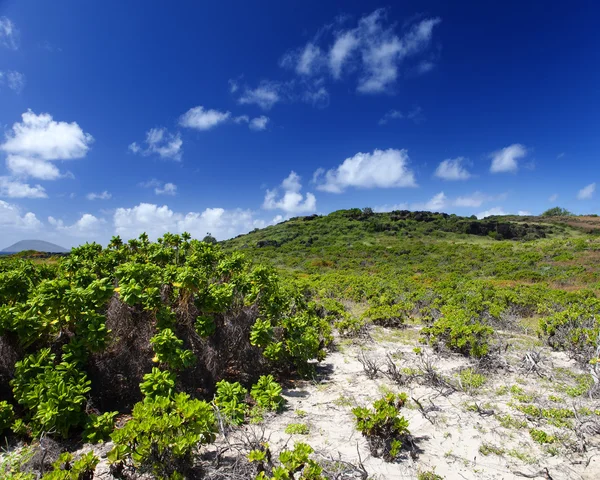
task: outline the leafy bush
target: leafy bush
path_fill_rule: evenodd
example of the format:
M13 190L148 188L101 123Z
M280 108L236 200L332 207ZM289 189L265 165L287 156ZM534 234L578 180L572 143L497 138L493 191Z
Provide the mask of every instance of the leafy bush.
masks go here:
M94 476L94 472L99 462L99 458L92 452L87 453L75 461L71 453L66 452L61 454L57 460L53 464L53 470L42 477L42 480L92 480Z
M355 417L356 427L367 439L371 453L375 457L383 457L385 461L393 461L399 454L403 446L403 442L409 437L408 421L399 413L399 409L405 405L407 398L406 394L396 394L390 393L373 403L373 408L356 407L352 411Z
M7 429L9 428L12 423L14 419L14 410L11 404L5 401L0 401L0 435Z
M462 354L479 358L485 356L489 351L489 342L494 330L490 327L482 324L473 319L472 315L464 310L456 308L445 308L443 312L443 316L437 320L430 326L422 329L422 341L436 347L442 344L451 350Z
M485 384L487 380L485 376L476 372L473 368L462 369L459 375L460 383L463 389L468 392L472 392L478 390Z
M115 446L108 454L109 461L114 464L129 462L141 473L151 473L161 478L170 476L176 473L184 474L192 464L192 453L198 444L213 443L217 429L217 425L211 405L201 400L194 400L184 393L177 393L173 399L159 397L135 404L132 417L123 428L115 431L111 436Z
M160 370L160 369L153 367L151 372L143 376L143 381L140 385L140 389L145 398L150 400L159 396L162 397L172 398L174 394L176 376L172 372Z
M314 451L310 446L304 443L296 443L293 450L284 449L279 455L279 466L272 465L271 454L267 445L261 449L257 449L250 452L248 456L249 461L257 465L258 474L255 480L288 480L294 478L300 480L327 480L324 476L322 467L315 461L309 458Z
M90 443L98 443L107 440L110 436L114 429L115 423L115 418L118 414L118 412L106 412L99 415L93 414L88 417L82 436L83 440Z
M11 383L16 401L27 409L28 413L27 418L33 435L37 437L44 432L56 432L64 437L68 436L69 431L72 427L82 425L85 420L84 408L90 388L90 382L85 373L80 370L78 364L63 362L56 364L56 356L50 353L50 349L42 349L36 354L29 355L15 364L15 377Z
M247 409L247 405L244 403L247 391L239 382L232 383L222 380L216 384L217 389L214 400L215 404L228 420L235 425L239 425L244 422Z
M383 305L371 307L364 312L363 317L371 320L374 324L386 327L400 327L405 323L407 316L407 309L406 305L400 304L396 304L392 305Z
M286 426L285 431L286 434L290 434L307 435L310 433L310 428L307 424L299 423L291 423Z
M557 439L555 437L546 433L545 431L533 428L531 429L530 430L530 434L533 440L537 442L537 443L544 444L554 443Z
M557 206L549 209L545 211L540 215L544 217L561 216L573 216L574 214L566 209Z
M281 395L282 389L280 385L275 381L272 375L268 375L266 376L261 376L255 385L252 386L251 395L258 406L270 411L278 411L284 406L284 400Z
M176 370L182 369L191 366L196 360L193 352L182 348L184 342L176 336L171 329L165 328L155 335L150 341L156 355L156 360L162 363L166 363L170 367Z

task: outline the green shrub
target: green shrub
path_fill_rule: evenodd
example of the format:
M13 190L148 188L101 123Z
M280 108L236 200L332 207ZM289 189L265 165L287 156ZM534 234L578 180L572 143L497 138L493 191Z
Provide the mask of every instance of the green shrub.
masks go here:
M487 380L485 376L476 372L473 368L462 369L459 375L460 382L464 390L468 392L472 392L478 390L485 384Z
M162 363L166 363L171 368L178 370L191 366L196 360L193 352L182 348L184 342L176 336L171 329L167 328L162 330L149 340L153 348L156 355L156 360Z
M299 423L291 423L287 425L285 429L285 433L291 435L295 434L300 435L308 435L310 432L310 428L307 424Z
M363 319L366 318L370 319L373 324L385 327L400 327L406 322L408 311L407 306L403 304L396 304L392 305L383 305L370 307L363 314Z
M138 403L134 407L132 417L123 428L114 431L111 437L115 445L108 455L110 463L120 463L131 462L140 473L151 473L161 478L168 477L176 473L185 474L192 464L192 454L197 445L214 442L217 426L212 407L207 402L191 399L186 393L177 393L173 399L159 397Z
M45 432L56 432L66 438L71 428L83 424L86 417L83 411L87 400L87 395L91 389L90 382L77 364L64 362L56 364L56 356L50 353L50 349L42 349L38 353L30 355L15 364L15 377L11 382L16 400L28 410L27 417L32 434L36 437Z
M284 400L281 395L282 389L280 385L275 381L272 375L262 375L257 382L251 389L251 395L258 406L270 411L278 411L284 406Z
M449 308L444 310L444 316L435 321L431 326L422 329L422 341L429 344L434 347L438 347L442 344L452 351L478 358L485 356L489 351L490 346L489 342L494 330L490 327L482 324L473 319L473 316L463 309L455 308Z
M10 427L13 422L14 418L14 410L11 404L5 401L0 401L0 435L7 429Z
M239 425L244 422L247 409L245 398L248 391L238 382L232 383L222 380L216 384L217 390L214 399L214 403L228 420L235 425Z
M90 452L82 456L77 460L73 462L73 454L66 452L61 454L57 460L53 464L53 470L42 477L42 480L92 480L94 476L94 472L99 462L99 458Z
M537 442L537 443L544 444L554 443L557 439L555 437L546 433L545 431L533 428L531 429L530 430L530 434L533 440Z
M399 409L405 405L407 398L406 394L394 394L390 393L373 403L373 409L357 407L351 410L355 417L356 427L368 441L371 453L375 457L383 457L385 461L393 461L399 454L403 445L403 441L409 436L408 421L399 414Z
M324 476L322 467L315 461L309 458L314 451L309 445L302 443L296 443L293 450L284 449L278 456L280 465L276 466L271 462L271 455L267 444L263 449L257 449L250 452L248 456L249 461L257 465L258 474L255 480L289 480L293 478L300 480L327 480Z
M143 381L140 385L140 389L146 400L147 399L153 399L158 396L163 397L172 398L175 387L176 376L171 372L153 367L151 372L143 376Z
M115 418L118 414L118 412L106 412L99 415L93 414L88 417L82 437L85 442L92 443L97 443L105 441L109 438L114 429L115 423Z

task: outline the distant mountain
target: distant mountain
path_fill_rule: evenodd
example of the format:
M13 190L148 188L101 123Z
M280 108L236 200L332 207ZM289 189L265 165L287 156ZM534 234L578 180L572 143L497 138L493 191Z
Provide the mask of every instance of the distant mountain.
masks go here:
M1 253L17 253L23 251L32 250L41 252L60 253L64 253L68 252L68 250L58 245L48 242L40 240L22 240L8 247L1 251Z

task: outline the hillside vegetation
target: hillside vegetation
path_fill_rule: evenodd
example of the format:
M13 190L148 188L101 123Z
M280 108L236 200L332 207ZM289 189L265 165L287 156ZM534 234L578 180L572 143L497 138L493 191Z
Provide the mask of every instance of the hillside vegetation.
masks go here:
M74 249L69 256L45 264L21 258L0 258L0 432L14 448L0 458L0 474L13 479L71 479L152 477L242 479L403 478L451 478L458 468L464 478L514 478L551 468L556 478L595 478L600 469L593 459L600 447L600 301L599 238L557 217L497 217L481 220L427 212L374 213L369 209L352 209L321 216L299 217L216 245L169 233L153 244L145 235L124 244L117 236L106 249L92 243Z

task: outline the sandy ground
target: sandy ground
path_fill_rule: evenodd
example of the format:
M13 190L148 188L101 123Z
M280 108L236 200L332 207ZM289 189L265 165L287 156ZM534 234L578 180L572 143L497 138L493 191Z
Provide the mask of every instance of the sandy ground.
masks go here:
M472 365L472 361L459 355L450 354L440 355L424 346L420 355L413 351L418 337L418 326L403 330L374 329L370 339L358 341L339 341L337 348L318 367L318 374L314 380L295 382L293 388L284 389L286 407L283 413L270 415L259 425L247 425L230 432L226 440L221 434L215 444L203 450L215 451L248 435L260 436L269 443L273 454L300 441L310 444L319 456L339 459L356 464L362 462L371 479L415 479L419 472L432 471L446 479L496 479L549 478L556 480L600 479L600 430L584 435L586 451L579 451L576 430L582 430L584 425L600 425L600 401L578 396L569 396L566 389L577 385L577 375L584 373L573 359L540 345L535 338L515 333L505 339L511 347L506 351L507 368L486 373L486 382L483 387L448 393L418 378L400 387L385 375L384 360L389 353L399 368L419 369L426 357L430 357L437 372L457 385L459 371ZM421 404L425 414L412 399L402 412L408 421L418 450L413 456L407 452L395 463L387 463L370 455L366 440L355 429L351 410L355 406L368 406L389 390L406 393ZM571 418L557 426L543 418L534 418L518 410L519 405L536 405L542 408L568 409L580 412L586 407L588 422ZM523 355L532 349L541 353L540 375L520 368ZM102 459L94 478L110 478L105 454L113 446L109 443L92 448ZM380 364L382 372L374 378L368 378L359 359L362 354ZM556 437L555 443L541 445L533 440L529 432L531 428L539 428ZM311 432L305 435L287 435L284 428L291 423L307 424ZM93 447L87 446L78 453L84 453Z

